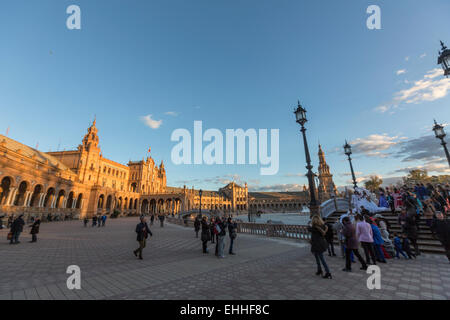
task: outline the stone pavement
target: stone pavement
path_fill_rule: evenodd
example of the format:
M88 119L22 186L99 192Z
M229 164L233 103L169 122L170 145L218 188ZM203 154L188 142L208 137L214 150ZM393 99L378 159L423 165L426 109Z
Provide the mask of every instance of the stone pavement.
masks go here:
M38 243L28 243L31 237L27 228L19 245L9 245L6 239L7 230L0 230L0 299L283 299L450 299L450 265L443 255L421 255L416 261L396 260L381 266L381 290L367 290L366 281L369 275L359 269L359 265L355 264L353 273L341 272L345 262L339 257L326 257L332 271L333 279L327 280L315 276L315 262L307 243L239 234L235 244L237 255L219 259L214 256L212 244L210 255L201 254L201 241L195 238L194 231L181 226L167 224L163 229L156 225L151 228L154 235L147 244L142 261L135 258L132 252L137 246L134 229L138 219L132 218L108 219L105 228L84 228L79 221L42 223ZM81 290L68 290L66 286L66 267L74 264L81 268Z

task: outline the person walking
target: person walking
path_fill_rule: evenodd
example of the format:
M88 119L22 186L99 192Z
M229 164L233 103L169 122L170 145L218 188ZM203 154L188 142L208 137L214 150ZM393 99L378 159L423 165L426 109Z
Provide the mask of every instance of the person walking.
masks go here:
M98 215L97 220L98 225L97 225L99 229L101 227L102 221L102 216L100 215Z
M402 234L402 248L406 253L408 255L409 259L412 259L412 257L416 258L416 256L411 250L410 243L406 234Z
M92 227L95 227L97 223L97 217L95 214L92 219Z
M406 201L406 209L407 213L404 226L405 228L405 232L407 237L413 246L415 251L415 256L419 256L421 254L420 253L417 242L418 237L417 230L418 232L417 225L417 215L415 206L410 203L412 202Z
M350 217L344 217L343 222L343 228L342 232L344 237L345 245L345 253L346 263L345 267L342 271L348 272L352 272L351 263L352 265L351 258L352 253L357 257L361 264L361 270L367 270L367 265L366 263L360 254L358 249L359 245L358 238L357 240L355 226L351 222Z
M152 214L150 220L150 225L153 226L154 221L155 217L154 214Z
M327 245L328 255L331 256L336 256L335 252L334 251L334 243L333 245L334 239L334 233L333 226L331 223L327 223L327 231L325 235L325 238L327 242L328 246Z
M20 243L19 238L20 235L23 230L23 225L24 227L25 223L23 219L23 215L19 215L19 217L12 222L10 231L12 234L11 241L10 239L10 244L16 244Z
M215 220L213 217L210 219L210 223L209 225L210 229L211 243L214 244L215 242L216 235L215 232Z
M204 216L201 221L201 237L203 253L208 253L207 244L211 237L210 236L210 228L208 222L207 224L207 220L206 216Z
M148 237L148 235L152 236L152 233L149 228L146 221L146 218L142 216L140 219L140 223L136 226L135 232L137 233L137 240L139 243L139 248L133 251L134 255L140 259L141 260L143 259L142 252L143 254L143 250L146 246L146 241Z
M102 217L102 221L101 219L102 223L102 227L104 227L107 219L107 217L105 213Z
M360 242L365 254L366 264L369 265L371 264L370 257L374 265L376 265L376 260L373 245L373 233L370 224L366 222L362 216L358 214L356 217L356 236L359 242Z
M233 221L231 217L229 217L227 223L229 234L230 239L229 254L231 255L235 255L233 248L234 240L236 239L237 235L237 223Z
M160 223L160 227L164 227L164 222L165 218L164 214L160 214L159 217Z
M404 251L403 252L402 239L399 238L401 237L398 237L397 233L394 233L394 244L396 255L394 256L398 259L400 259L399 253L400 254L406 258L404 259L408 259L408 257Z
M200 218L198 215L195 219L194 224L194 228L196 236L196 238L198 238L198 234L200 229L201 221L200 223ZM203 219L202 220L203 222Z
M89 222L89 218L88 220L87 216L83 219L84 227L88 227L87 226Z
M225 244L226 228L226 223L224 222L224 218L219 218L216 224L217 234L218 235L217 248L218 249L217 254L218 258L225 258L224 253Z
M368 222L370 225L372 229L373 239L373 245L375 250L375 254L378 262L385 263L387 263L382 249L382 245L384 244L380 230L373 220L367 217L366 222Z
M327 249L328 245L325 239L325 235L327 231L327 227L319 216L313 215L311 222L311 226L307 228L311 233L311 251L314 256L316 260L317 266L317 270L316 275L321 275L323 274L321 266L322 263L326 273L323 277L324 278L332 279L332 276L324 257L323 254Z
M31 229L30 233L32 236L32 240L29 242L32 243L37 242L37 234L39 233L39 229L41 221L38 217L31 226Z
M433 222L432 227L432 229L435 234L437 238L441 243L445 250L446 255L450 263L450 221L447 219L445 219L444 215L441 211L436 213L436 218Z

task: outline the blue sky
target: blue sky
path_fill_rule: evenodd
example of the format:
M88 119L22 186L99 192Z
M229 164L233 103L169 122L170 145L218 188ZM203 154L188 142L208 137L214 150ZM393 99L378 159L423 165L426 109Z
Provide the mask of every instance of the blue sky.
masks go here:
M440 39L450 44L450 2L446 0L421 1L413 0L381 1L307 1L282 0L212 1L203 0L101 1L39 1L5 0L0 3L0 37L3 41L0 57L0 129L3 134L9 126L9 136L32 147L39 143L39 150L72 149L78 145L92 119L96 115L103 155L121 163L143 158L150 145L156 162L164 159L169 185L184 185L216 189L231 179L248 182L252 190L295 190L306 182L304 153L300 133L292 112L298 98L308 111L307 131L314 168L318 166L317 143L321 143L337 185L347 185L349 168L341 147L346 139L353 142L355 149L354 165L360 179L375 174L387 177L402 176L406 168L426 168L435 173L448 173L442 149L430 131L434 118L443 123L450 122L450 83L435 71ZM178 128L193 130L193 120L202 120L204 129L266 128L280 129L280 170L276 176L260 176L258 165L173 165L169 156L175 143L169 140L171 133ZM368 30L366 8L373 4L381 6L382 30ZM66 9L71 3L81 7L81 30L68 30ZM158 128L147 127L140 117L147 116L161 122Z

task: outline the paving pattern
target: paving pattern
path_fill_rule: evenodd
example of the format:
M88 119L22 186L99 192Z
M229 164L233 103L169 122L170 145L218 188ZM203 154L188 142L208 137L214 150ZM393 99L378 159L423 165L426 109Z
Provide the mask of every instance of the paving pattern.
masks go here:
M211 254L202 254L200 240L195 238L193 230L181 226L166 224L163 229L156 225L151 227L154 234L144 252L144 260L138 260L131 251L137 247L134 230L137 220L132 217L107 221L107 226L103 228L84 228L79 221L46 223L41 225L38 243L27 243L32 238L27 232L23 234L20 245L9 245L6 239L7 230L0 230L0 299L201 299L268 299L281 300L306 299L450 299L450 265L444 256L423 254L416 260L389 260L388 264L381 265L381 290L368 290L366 283L369 275L359 269L359 265L355 264L353 273L341 272L345 261L339 257L326 257L333 275L333 280L323 279L314 275L316 267L307 243L239 234L235 244L237 255L218 260L214 255L214 247L210 244ZM81 290L69 290L66 285L67 277L66 270L69 265L78 265L81 269Z

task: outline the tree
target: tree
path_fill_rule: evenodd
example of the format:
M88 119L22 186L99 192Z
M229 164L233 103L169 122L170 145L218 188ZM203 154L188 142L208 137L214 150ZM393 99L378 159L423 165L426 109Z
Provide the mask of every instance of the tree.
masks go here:
M424 183L429 181L430 178L429 178L427 170L423 169L412 169L414 170L410 170L406 177L404 179L404 183L407 184L414 184L420 182Z
M366 189L370 190L371 192L375 192L379 189L383 182L383 180L379 177L374 175L372 176L371 176L369 180L367 180L364 184Z

